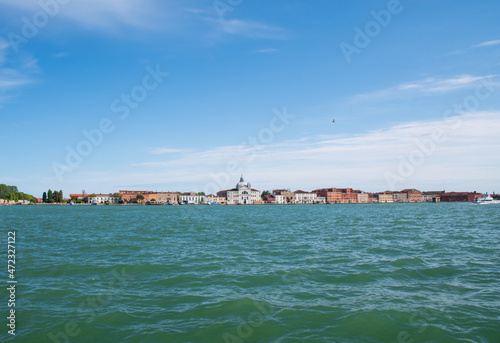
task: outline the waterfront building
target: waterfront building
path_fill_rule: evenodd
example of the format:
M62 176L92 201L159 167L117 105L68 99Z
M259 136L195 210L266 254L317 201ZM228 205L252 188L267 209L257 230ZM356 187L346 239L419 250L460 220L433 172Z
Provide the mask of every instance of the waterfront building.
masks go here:
M329 188L331 189L319 189L313 190L313 193L316 193L318 198L319 197L324 198L326 203L340 203L342 198L341 193L337 192L335 192L333 188Z
M86 201L86 199L87 199L89 195L87 194L71 194L69 195L70 199L74 199L79 200Z
M279 204L283 204L285 203L285 199L283 195L277 194L272 194L272 196L275 200L274 199L274 203Z
M199 197L197 193L193 192L187 192L179 195L179 202L182 204L199 204Z
M303 190L298 190L294 192L295 203L298 204L310 204L315 203L317 198L317 194L316 193L301 191Z
M351 188L347 188L345 189L336 189L336 191L341 193L342 198L341 203L357 203L357 193Z
M120 190L119 192L121 199L123 202L132 203L142 203L146 201L146 198L150 199L149 195L155 192L147 191L136 191ZM145 199L143 200L136 199L138 195L142 195Z
M446 192L444 191L429 191L427 192L423 192L423 201L428 202L440 202L441 198L441 196Z
M422 192L416 189L406 189L401 192L408 194L407 195L408 202L422 202L423 200L423 196Z
M393 197L393 202L400 203L404 203L408 202L408 197L407 193L401 192L394 192L392 193Z
M261 195L260 191L251 188L251 184L244 181L243 174L235 188L218 192L217 195L226 199L228 204L251 204L262 203L261 199Z
M107 203L105 202L113 203L117 203L119 199L118 199L112 194L111 193L107 194L95 194L91 193L93 194L70 194L69 199L72 199L81 200L84 202L90 203L94 201L94 200L98 203Z
M322 204L326 204L326 198L324 197L319 196L319 198L317 195L316 199L316 203Z
M115 203L117 202L116 199L113 194L91 194L93 195L88 195L89 201L89 202L93 202L95 201L100 204L107 203Z
M204 204L209 204L213 202L213 195L199 195L199 203Z
M357 202L360 203L367 203L371 202L370 199L369 194L367 193L359 192L361 193L357 193Z
M378 202L381 203L392 203L394 202L394 198L392 192L386 192L382 193L378 193Z
M216 195L212 196L212 202L215 203L223 205L226 205L227 203L227 199L225 197L215 196Z
M142 195L146 198L144 200L147 202L157 203L164 204L178 204L179 198L179 197L178 193L172 192L151 192L147 194Z
M443 202L471 202L478 198L482 197L482 194L475 192L449 192L442 195L441 194L440 201Z
M312 191L320 197L324 197L327 203L358 203L357 197L357 193L362 191L355 191L351 188L347 188L343 189L339 188L327 188L323 189L319 189Z
M276 204L281 204L285 203L284 201L284 197L283 195L275 194L271 194L264 196L264 202Z
M294 203L295 200L294 195L295 194L288 189L275 189L277 190L273 190L272 193L274 195L278 195L283 196L283 203Z

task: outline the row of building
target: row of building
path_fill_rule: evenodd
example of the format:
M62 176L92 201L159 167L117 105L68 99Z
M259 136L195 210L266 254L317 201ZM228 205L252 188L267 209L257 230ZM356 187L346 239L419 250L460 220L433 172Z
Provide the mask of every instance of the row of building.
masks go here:
M12 200L0 199L0 205L13 205L17 204L26 205L30 203L30 201L26 200Z
M372 203L404 203L427 202L455 202L459 201L470 202L483 195L475 192L454 192L436 191L424 192L414 189L407 189L400 191L390 191L375 193L369 193L349 188L328 188L318 189L308 192L300 190L294 191L287 189L277 189L270 192L262 193L258 190L252 188L250 183L246 183L242 175L235 188L220 191L215 195L208 195L191 192L184 193L174 192L131 191L123 190L114 194L94 194L90 195L80 194L70 194L70 199L98 203L123 203L170 204L174 205L181 204L262 204L266 203L283 204L312 204L316 203L333 204Z

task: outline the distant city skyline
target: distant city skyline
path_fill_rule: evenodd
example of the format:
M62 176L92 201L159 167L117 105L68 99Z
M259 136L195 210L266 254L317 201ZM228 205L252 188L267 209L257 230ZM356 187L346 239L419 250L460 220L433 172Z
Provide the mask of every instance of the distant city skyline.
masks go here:
M116 192L122 189L180 190L202 192L231 188L243 173L257 189L285 188L311 190L325 187L354 188L370 192L406 189L500 192L500 143L497 136L500 131L500 5L498 1L459 2L448 0L438 2L398 1L347 2L295 1L246 1L236 2L203 0L130 2L126 0L73 2L54 0L0 0L2 26L0 30L0 108L1 118L0 183L17 186L20 191L38 196L48 189L63 189L67 194L88 191Z

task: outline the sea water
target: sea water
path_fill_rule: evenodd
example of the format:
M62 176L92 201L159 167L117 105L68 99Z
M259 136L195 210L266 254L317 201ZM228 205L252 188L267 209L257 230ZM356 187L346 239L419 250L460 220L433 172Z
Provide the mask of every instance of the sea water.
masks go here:
M480 206L465 203L430 204L278 205L264 206L0 206L0 225L4 243L2 282L0 341L29 342L391 342L500 342L500 205ZM14 230L16 235L15 337L9 333L7 236Z

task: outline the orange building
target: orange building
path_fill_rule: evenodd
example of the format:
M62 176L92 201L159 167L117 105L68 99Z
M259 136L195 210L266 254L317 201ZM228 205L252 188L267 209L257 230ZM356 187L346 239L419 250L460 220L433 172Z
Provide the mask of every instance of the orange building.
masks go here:
M294 203L295 199L294 192L289 191L291 190L281 189L275 189L277 190L273 190L272 194L277 195L282 195L283 197L283 203Z
M319 197L324 197L327 203L357 203L358 199L357 194L362 191L355 191L351 188L342 189L334 188L327 188L325 189L318 189L313 191Z
M154 192L144 191L133 191L121 190L119 191L121 198L122 202L133 203L142 203L146 201L146 198L150 199L149 195ZM143 200L136 199L138 195L142 195L145 199Z

